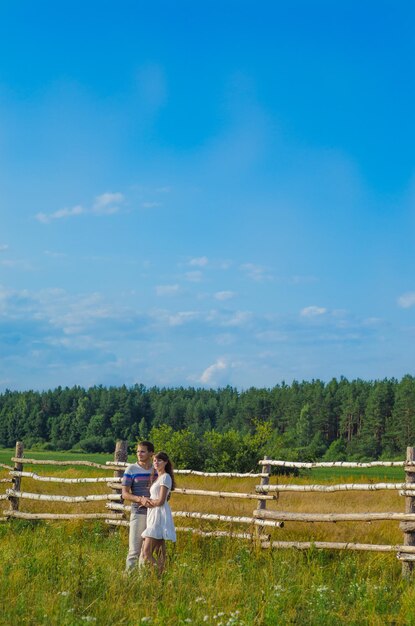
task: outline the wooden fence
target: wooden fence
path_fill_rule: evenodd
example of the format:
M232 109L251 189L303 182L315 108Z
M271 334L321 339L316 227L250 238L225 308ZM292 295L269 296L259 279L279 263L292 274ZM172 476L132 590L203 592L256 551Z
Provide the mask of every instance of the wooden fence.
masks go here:
M329 468L339 467L344 468L401 467L405 470L405 482L399 483L352 483L325 485L319 484L296 485L292 484L270 485L268 480L263 480L256 488L257 494L284 493L290 492L305 493L309 492L329 493L351 491L369 491L392 490L396 491L405 498L405 512L378 512L328 513L302 513L266 510L266 502L262 503L254 513L255 518L265 521L269 520L289 522L370 522L382 520L400 521L400 528L403 532L403 544L399 545L371 544L344 542L312 541L282 541L262 542L263 547L307 549L311 547L325 549L354 550L382 552L395 552L402 563L402 573L406 578L412 573L415 560L415 448L408 446L406 461L398 462L383 462L379 461L367 463L337 462L325 463L298 463L265 459L258 463L267 469L268 476L273 466L298 469Z
M219 522L223 528L206 531L200 528L176 526L177 530L205 536L227 536L258 541L263 548L291 548L304 549L313 548L386 552L394 552L402 562L402 571L404 576L412 575L415 559L415 448L408 448L406 461L396 462L348 463L344 462L322 463L297 463L273 460L266 457L258 463L263 467L261 473L256 474L199 472L191 470L175 470L178 475L212 478L260 478L260 483L250 492L197 489L180 487L175 490L172 500L174 518ZM6 493L0 493L0 500L9 500L9 508L3 510L0 519L4 521L14 518L40 520L101 519L113 526L129 526L127 515L132 507L123 503L121 496L121 476L127 464L127 442L117 442L114 460L103 465L84 460L68 461L37 460L23 457L23 444L17 442L15 455L11 460L15 466L1 465L2 469L9 470L9 477L0 479L6 486ZM264 530L281 529L288 522L305 522L309 523L330 522L372 522L382 520L399 521L403 537L403 544L382 544L326 541L289 541L271 540ZM280 495L290 492L303 494L316 492L326 494L338 492L369 491L377 492L383 490L394 490L404 497L405 508L403 512L362 512L311 513L280 511ZM274 466L299 469L336 468L402 467L405 472L405 482L318 484L270 484L271 471ZM182 496L198 496L224 500L226 503L256 500L256 508L251 515L234 515L196 511L175 510L174 503L176 494ZM22 479L62 485L104 484L107 488L106 493L91 493L80 495L63 495L22 491ZM29 465L60 466L82 466L108 471L112 475L76 478L40 475L22 468ZM77 512L58 513L54 511L45 512L23 511L19 503L24 500L53 503L64 503L78 506L88 503L100 503L104 510L95 511L91 513ZM249 532L234 532L235 524L248 526ZM267 505L272 503L279 508L267 509Z
M0 520L6 521L15 518L34 520L104 519L107 524L115 526L129 526L128 516L132 506L124 504L121 497L121 481L123 472L127 465L127 443L117 442L113 461L101 464L85 460L75 460L61 461L33 459L24 457L23 443L17 442L15 455L11 460L15 466L2 465L3 469L9 469L9 478L3 479L11 485L0 498L9 501L9 508L3 510ZM269 540L269 535L259 533L257 529L283 527L283 522L273 520L259 521L252 515L234 515L197 511L173 510L173 517L178 518L218 522L228 528L207 531L197 528L176 526L176 530L204 536L224 536L263 541ZM256 494L254 483L251 492L246 492L197 489L181 487L176 488L173 495L172 502L176 499L176 495L204 497L229 501L269 501L278 499L276 494ZM107 487L105 493L91 493L80 495L64 495L39 492L23 491L22 480L39 482L42 486L46 484L63 486L102 485ZM33 471L24 471L24 466L63 466L94 468L110 472L110 475L102 476L71 478L61 476L43 475ZM256 479L265 473L203 472L191 470L176 470L177 475L213 478L243 478ZM60 513L56 511L56 505L63 504L80 507L89 503L101 504L102 510L91 512L80 511ZM41 512L22 510L21 503L25 501L51 503L54 510ZM235 532L234 525L245 525L251 532Z

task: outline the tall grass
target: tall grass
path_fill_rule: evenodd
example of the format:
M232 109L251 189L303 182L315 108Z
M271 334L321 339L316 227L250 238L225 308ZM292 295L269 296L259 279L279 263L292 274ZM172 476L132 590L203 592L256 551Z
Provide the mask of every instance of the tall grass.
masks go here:
M149 624L168 626L183 624L247 625L314 624L331 626L335 624L414 624L415 588L400 578L400 565L392 555L347 554L322 551L262 551L254 546L226 539L203 539L181 534L177 546L169 549L169 563L166 573L160 578L152 571L124 576L123 569L127 546L127 535L123 530L114 532L100 523L35 524L17 521L10 525L0 527L2 562L0 578L0 624L61 625L73 626L92 622L101 626Z
M401 565L394 554L352 553L328 551L263 550L254 544L238 540L197 537L179 532L177 546L169 546L169 563L165 574L160 579L153 571L135 572L127 577L123 573L128 544L127 529L112 529L100 522L28 522L14 520L0 525L0 624L57 625L75 626L88 623L104 626L150 624L168 626L184 625L247 626L296 624L325 625L414 625L415 585L401 579ZM266 508L292 511L403 511L403 499L393 492L309 494L286 493ZM402 534L396 522L378 522L370 524L311 524L287 523L285 528L272 531L272 539L303 540L362 541L376 543L402 543ZM256 501L227 500L174 494L171 503L173 509L227 513L231 515L251 514ZM252 491L256 479L217 479L212 484L204 478L179 476L180 486L233 491ZM317 479L314 473L296 478L280 477L278 482L331 482L381 480L386 478L381 468L379 477L372 472L357 475L345 470L334 476L329 472ZM24 490L72 494L107 491L104 485L60 485L37 482L24 478ZM97 510L97 503L83 507L22 501L21 510ZM63 476L102 475L103 471L84 468L58 468ZM191 520L191 525L210 529L219 525ZM398 472L388 480L403 481L403 470ZM48 475L52 468L40 467L34 470ZM185 525L185 521L176 519L176 524Z

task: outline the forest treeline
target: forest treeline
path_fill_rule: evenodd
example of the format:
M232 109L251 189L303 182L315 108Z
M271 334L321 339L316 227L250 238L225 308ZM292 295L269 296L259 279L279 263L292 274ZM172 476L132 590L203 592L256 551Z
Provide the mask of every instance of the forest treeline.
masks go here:
M401 380L387 379L374 381L334 379L327 383L317 380L279 384L272 388L253 388L243 391L228 387L218 389L146 387L142 385L114 387L95 386L87 389L77 386L44 391L6 391L0 395L0 446L12 447L18 439L24 441L26 448L113 452L115 439L126 439L133 445L137 440L149 438L172 455L178 467L219 471L233 469L243 471L251 470L262 455L289 460L360 460L404 458L406 445L415 445L415 378L407 374Z

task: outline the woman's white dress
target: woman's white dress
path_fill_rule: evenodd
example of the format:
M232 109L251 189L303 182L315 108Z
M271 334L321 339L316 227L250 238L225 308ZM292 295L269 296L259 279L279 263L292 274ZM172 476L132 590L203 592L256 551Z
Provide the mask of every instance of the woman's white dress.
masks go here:
M176 541L176 534L171 509L166 499L163 505L149 508L147 514L147 528L142 532L142 537L149 537L157 539L162 539ZM150 489L150 495L151 499L158 499L160 496L160 489L163 485L167 487L169 495L172 484L172 479L168 473L164 473L154 482Z

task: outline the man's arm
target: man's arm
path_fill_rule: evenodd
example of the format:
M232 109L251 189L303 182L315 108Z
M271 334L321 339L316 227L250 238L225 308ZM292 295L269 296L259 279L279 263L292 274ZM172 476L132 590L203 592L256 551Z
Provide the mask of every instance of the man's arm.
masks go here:
M138 504L145 506L145 498L141 496L137 496L133 494L130 486L124 486L123 484L122 489L122 498L125 500L137 503Z

